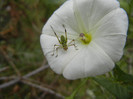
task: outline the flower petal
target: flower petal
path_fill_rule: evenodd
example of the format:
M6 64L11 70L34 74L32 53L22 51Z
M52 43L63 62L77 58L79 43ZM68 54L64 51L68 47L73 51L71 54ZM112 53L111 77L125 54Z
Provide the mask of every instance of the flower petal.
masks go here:
M75 36L76 34L79 35L78 32L80 31L78 27L79 27L76 20L75 19L74 13L73 10L73 4L72 0L68 0L70 1L66 1L59 9L57 9L49 19L43 28L42 33L49 35L55 36L51 28L51 26L53 27L56 33L60 36L60 35L64 35L65 31L62 25L65 25L66 31L67 29L68 39L73 38L70 36Z
M73 5L76 21L77 19L78 25L79 23L81 28L82 26L82 32L88 32L92 29L94 25L106 15L112 11L118 8L119 6L119 2L116 0L72 0L74 1Z
M127 15L123 9L117 8L119 9L117 9L113 11L102 19L97 25L99 27L94 31L96 32L92 34L93 36L93 41L99 45L112 59L115 62L119 61L121 57L123 54L123 50L126 40L128 25L128 20Z
M118 1L116 0L93 0L93 5L92 10L91 17L89 21L89 27L90 31L94 26L96 23L97 25L97 21L98 23L101 19L112 11L117 9L117 7L118 9L120 5Z
M74 80L75 79L82 78L90 76L94 76L102 74L107 72L113 68L114 67L114 63L110 57L96 44L93 42L91 42L89 46L87 46L78 53L71 61L66 67L63 72L64 77L68 79Z
M91 12L93 4L93 2L94 0L73 0L73 7L75 18L78 24L80 29L80 33L87 33L89 30L88 31L89 27L88 29L89 25L89 21L91 14L92 10Z

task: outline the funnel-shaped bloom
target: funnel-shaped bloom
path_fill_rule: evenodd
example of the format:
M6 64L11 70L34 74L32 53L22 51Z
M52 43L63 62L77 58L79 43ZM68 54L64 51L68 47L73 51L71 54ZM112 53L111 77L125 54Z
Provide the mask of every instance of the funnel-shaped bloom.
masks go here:
M63 74L64 77L68 79L76 79L103 74L109 71L115 66L115 62L119 61L123 54L123 50L126 40L128 25L128 20L126 12L122 9L121 9L118 1L116 0L67 0L60 8L56 10L47 22L43 28L41 37L40 38L41 44L44 54L46 57L50 66L53 70L54 71L59 74ZM67 40L68 38L67 44L73 40L74 38L75 42L75 46L77 46L78 50L76 50L74 46L68 46L68 50L64 50L63 48L59 47L58 52L53 52L54 47L55 43L57 45L61 45L53 31L54 30L59 37L62 35L65 37L65 31L62 25L64 25L66 29L67 33ZM56 57L51 55L51 53L56 53L59 55ZM51 28L52 26L53 30Z

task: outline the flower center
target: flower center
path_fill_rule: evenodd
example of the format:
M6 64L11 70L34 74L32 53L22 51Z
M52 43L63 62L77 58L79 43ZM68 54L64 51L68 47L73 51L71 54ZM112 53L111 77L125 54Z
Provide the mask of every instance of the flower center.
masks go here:
M84 33L80 33L79 37L80 37L81 42L84 44L89 44L92 39L92 36L90 34Z

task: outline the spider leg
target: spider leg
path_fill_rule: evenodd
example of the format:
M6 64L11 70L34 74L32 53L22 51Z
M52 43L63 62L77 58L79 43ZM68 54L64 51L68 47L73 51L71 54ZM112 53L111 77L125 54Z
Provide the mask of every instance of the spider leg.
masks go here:
M75 40L74 39L68 43L68 46L74 46L77 51L78 49L76 45L75 45ZM74 43L74 44L70 44L73 43Z
M75 40L74 39L72 40L67 44L70 45L73 41L75 45Z
M61 45L61 42L59 38L54 30L52 26L51 27L52 29L59 42Z
M75 50L78 50L77 46L75 44L71 44L67 46L74 46Z
M56 51L56 49L61 46L60 45L56 45L55 43L52 56L54 56L54 52ZM57 46L59 46L57 47ZM57 47L57 48L56 48Z
M62 25L65 31L66 43L67 41L67 31L64 24Z
M58 50L60 47L60 46L56 48L56 56L55 57L59 56L58 55Z

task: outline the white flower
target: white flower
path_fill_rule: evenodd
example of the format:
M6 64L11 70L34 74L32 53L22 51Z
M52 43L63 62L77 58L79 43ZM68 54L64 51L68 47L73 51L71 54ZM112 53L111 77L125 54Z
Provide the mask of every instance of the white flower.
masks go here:
M128 20L126 12L121 8L120 7L119 2L116 0L67 0L60 8L56 10L47 22L43 28L41 37L40 38L41 44L44 54L46 57L50 66L53 70L54 71L59 74L63 74L64 77L72 80L86 77L90 76L94 76L98 75L103 74L109 71L115 66L115 62L119 61L123 54L123 50L126 40L128 25ZM59 37L59 39L62 34L65 38L65 31L62 25L65 25L65 27L67 31L68 41L67 43L74 39L75 41L75 45L77 46L78 50L76 50L74 46L68 46L68 50L64 50L63 48L59 48L57 53L59 57L52 56L51 53L53 53L54 45L60 45L51 27L53 27L54 30ZM56 54L56 50L54 53Z

